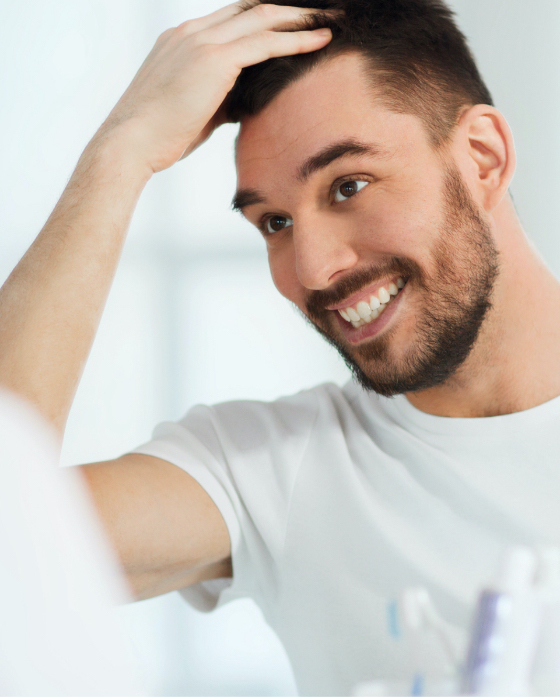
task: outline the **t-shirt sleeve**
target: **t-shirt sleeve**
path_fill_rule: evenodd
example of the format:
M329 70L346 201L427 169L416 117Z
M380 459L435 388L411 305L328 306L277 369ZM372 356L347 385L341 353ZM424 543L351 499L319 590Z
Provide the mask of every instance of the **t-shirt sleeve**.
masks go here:
M199 610L208 611L231 600L242 597L252 597L263 610L272 609L281 581L281 563L291 496L299 467L310 439L317 413L317 396L313 389L269 403L249 401L230 402L209 407L199 406L192 408L180 422L165 422L155 429L152 440L133 451L163 459L183 469L205 489L219 510L226 524L231 539L233 579L218 579L197 584L180 591L184 598Z

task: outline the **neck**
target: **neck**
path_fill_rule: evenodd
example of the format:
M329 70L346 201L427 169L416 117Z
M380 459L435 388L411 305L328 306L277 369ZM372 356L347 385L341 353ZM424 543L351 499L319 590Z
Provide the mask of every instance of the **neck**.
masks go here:
M474 348L462 367L443 385L416 393L408 393L407 398L418 409L435 415L451 417L481 417L512 413L534 407L560 395L560 321L560 285L523 232L510 198L506 196L493 213L493 226L500 255L500 274L493 292L491 309L485 320Z

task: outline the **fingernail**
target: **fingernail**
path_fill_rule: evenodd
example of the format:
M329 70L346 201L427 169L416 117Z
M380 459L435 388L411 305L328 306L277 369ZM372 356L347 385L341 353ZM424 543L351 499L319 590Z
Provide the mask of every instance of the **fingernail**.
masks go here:
M324 29L317 30L317 34L321 37L331 36L333 34L332 33L331 29L327 28L322 28Z

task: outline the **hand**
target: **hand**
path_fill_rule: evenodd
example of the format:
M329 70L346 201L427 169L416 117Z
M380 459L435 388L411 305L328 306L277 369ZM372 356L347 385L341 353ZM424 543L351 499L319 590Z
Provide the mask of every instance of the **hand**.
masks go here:
M332 37L329 30L295 31L298 21L317 10L262 4L245 10L246 2L237 2L205 17L188 21L162 34L130 85L97 134L102 139L126 132L135 156L153 172L166 169L200 145L225 120L220 108L243 68L274 57L314 51L326 45Z

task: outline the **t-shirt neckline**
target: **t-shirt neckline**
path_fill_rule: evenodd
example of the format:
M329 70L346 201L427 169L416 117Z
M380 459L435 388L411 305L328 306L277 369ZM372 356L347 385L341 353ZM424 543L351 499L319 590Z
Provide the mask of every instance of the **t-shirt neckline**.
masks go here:
M560 418L560 395L529 409L508 414L486 417L446 417L433 415L423 411L412 405L405 395L398 395L392 398L383 399L386 411L394 417L401 425L412 424L426 431L443 435L468 435L479 436L485 433L498 433L503 429L509 431L517 426L525 428L553 417Z

